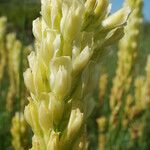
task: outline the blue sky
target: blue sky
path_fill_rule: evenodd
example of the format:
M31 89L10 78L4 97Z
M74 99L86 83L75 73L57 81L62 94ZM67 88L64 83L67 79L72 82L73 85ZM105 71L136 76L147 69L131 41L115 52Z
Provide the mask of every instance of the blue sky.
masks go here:
M150 23L150 0L144 0L144 7L143 12L145 21L149 21ZM113 5L112 6L112 10L113 12L117 10L121 7L124 0L109 0L111 1Z

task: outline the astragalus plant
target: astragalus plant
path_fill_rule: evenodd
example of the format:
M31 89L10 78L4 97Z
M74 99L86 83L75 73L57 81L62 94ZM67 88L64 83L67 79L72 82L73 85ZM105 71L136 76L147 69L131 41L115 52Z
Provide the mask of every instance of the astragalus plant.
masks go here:
M17 111L15 115L12 119L11 133L12 137L12 145L14 149L15 150L23 150L27 149L28 131L27 124L24 117L23 113L18 112Z
M6 101L6 109L11 112L13 110L14 100L15 98L19 96L19 92L21 92L19 88L20 84L20 71L21 55L21 51L23 47L23 46L20 40L18 40L15 33L10 33L6 35L6 42L7 58L7 63L8 61L7 67L9 79L9 86Z
M68 150L73 149L78 150L87 148L86 133L86 118L90 115L92 104L91 95L95 82L95 68L101 57L105 51L105 47L114 43L123 36L124 25L128 17L130 11L129 7L125 7L109 17L111 5L108 0L50 0L41 0L41 17L33 21L33 33L35 37L35 52L31 52L28 58L30 68L28 68L24 74L25 84L30 92L29 103L25 109L25 116L27 121L32 128L34 135L32 141L32 150Z
M113 111L115 108L116 107L120 107L122 102L122 96L128 92L130 88L131 83L133 79L133 77L132 75L135 64L135 62L139 48L139 43L138 45L140 33L142 22L142 16L143 0L126 0L124 5L128 5L132 10L131 14L128 20L127 25L125 29L125 33L124 37L120 40L119 44L118 59L118 66L117 66L115 78L113 80L113 86L111 91L110 100L110 106Z
M103 82L107 82L104 80L100 83L100 87L104 86L104 88L100 89L103 94L104 92L105 96L99 98L101 103L104 101L103 105L101 105L101 117L97 120L99 128L99 142L99 148L104 147L104 149L131 149L129 148L134 142L138 143L137 139L134 141L131 137L137 137L138 133L136 125L140 124L139 120L141 113L143 113L142 103L143 99L142 99L140 94L143 87L142 85L143 79L140 77L135 82L134 74L135 61L138 53L139 47L139 43L140 31L142 23L142 16L143 0L126 0L124 4L125 6L129 6L132 10L127 22L125 29L125 34L123 38L119 41L118 58L116 72L111 89L110 96L107 102L108 91L102 90L108 88ZM134 90L132 83L133 84L134 80L136 85ZM122 143L128 140L127 145ZM135 93L133 96L133 90ZM101 128L104 129L101 132ZM103 78L104 74L101 78ZM105 92L107 94L107 98Z

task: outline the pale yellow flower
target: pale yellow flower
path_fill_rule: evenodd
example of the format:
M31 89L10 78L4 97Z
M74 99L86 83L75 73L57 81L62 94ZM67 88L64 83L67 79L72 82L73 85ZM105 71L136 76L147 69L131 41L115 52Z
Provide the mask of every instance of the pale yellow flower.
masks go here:
M95 71L96 66L106 46L120 39L123 35L124 25L129 14L129 8L125 7L120 11L109 17L110 7L108 0L87 0L85 3L85 0L41 0L41 17L33 21L33 33L35 37L35 52L31 52L28 58L30 67L24 74L25 83L30 93L31 98L28 105L25 109L25 118L32 128L34 135L32 142L33 143L32 150L45 150L49 148L55 150L60 149L70 149L74 147L82 148L83 147L87 148L87 144L83 141L85 133L85 121L87 117L92 111L94 105L91 96L94 87L95 79L90 73ZM89 87L88 83L92 84L91 88L87 88ZM121 32L117 37L118 30Z

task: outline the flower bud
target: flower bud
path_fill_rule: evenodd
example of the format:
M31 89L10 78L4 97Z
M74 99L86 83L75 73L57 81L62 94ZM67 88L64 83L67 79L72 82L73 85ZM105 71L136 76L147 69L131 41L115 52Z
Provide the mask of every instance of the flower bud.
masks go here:
M48 102L46 101L41 101L41 103L40 103L38 112L39 116L39 123L41 127L45 133L48 132L49 132L53 125L51 113L48 108Z
M38 58L37 56L35 60L34 61L34 67L32 71L33 75L33 80L36 94L38 95L36 96L40 96L42 94L40 93L47 92L49 90L49 86L47 80L47 69L44 65L44 63L40 55Z
M60 99L64 97L65 95L66 97L66 95L70 89L71 83L71 78L70 74L68 74L67 70L62 66L60 66L58 71L56 75L54 88L53 91L55 93L59 95L57 96L61 98Z
M30 127L31 126L33 130L36 135L41 135L41 129L39 125L39 122L38 109L36 102L34 102L34 101L30 99L29 101L30 101L28 106L25 107L25 111L24 112L26 121L27 121L29 125L30 123Z
M109 4L108 0L97 0L97 5L94 11L95 14L97 15L101 15L103 17L105 14L109 5Z
M46 69L47 69L44 65L43 58L42 60L41 55L39 56L36 55L35 52L31 52L31 53L28 57L29 65L31 69L33 75L32 79L33 78L34 89L36 93L36 94L40 95L42 92L46 91L48 87L47 88L46 76L47 78ZM28 75L30 75L28 70L28 73L27 71Z
M62 0L51 0L51 2L53 5L53 7L51 9L51 19L52 29L58 29L59 30L61 18L62 13L61 15L61 9L62 5L60 4L62 4Z
M24 112L25 118L28 124L32 127L33 127L33 122L30 110L30 105L28 105L27 107L26 105Z
M58 59L57 58L51 63L50 68L50 83L52 92L56 93L57 94L59 99L63 99L69 91L70 90L71 80L71 65L70 58L68 57L62 57Z
M51 1L49 0L41 0L42 7L41 8L41 13L44 20L47 24L50 28L51 26L51 16L50 18L51 12Z
M23 76L24 74L24 81L27 88L31 93L34 93L35 92L33 80L33 76L30 68L29 68L24 72Z
M79 71L84 68L84 67L87 63L89 60L91 56L91 50L87 45L80 54L74 61L73 64L73 68L74 72Z
M32 31L33 29L33 34L36 39L36 40L41 41L42 37L42 31L41 33L42 29L41 22L40 18L37 18L37 19L33 21L33 27Z
M130 9L128 8L123 8L121 9L112 15L110 16L102 22L103 27L108 29L112 29L116 27L118 27L122 25L126 22L130 12Z
M82 16L84 9L83 5L79 1L73 0L71 3L66 1L67 2L63 4L67 6L64 6L62 9L64 10L63 8L66 7L70 7L68 8L64 11L63 12L63 16L61 22L61 31L63 35L64 40L63 51L63 55L71 56L72 52L73 41L75 41L77 37L79 37L80 30L82 22ZM70 4L67 4L68 3Z
M54 94L50 93L49 96L49 103L48 108L51 115L51 118L53 122L53 124L58 125L58 124L60 121L62 117L64 109L64 102L58 100Z
M74 109L76 110L72 110L71 113L67 129L67 137L68 139L72 139L77 134L81 128L83 121L83 113L81 113L79 109Z
M55 52L54 55L54 57L59 56L61 52L60 48L61 44L61 35L57 35L53 43L53 47Z

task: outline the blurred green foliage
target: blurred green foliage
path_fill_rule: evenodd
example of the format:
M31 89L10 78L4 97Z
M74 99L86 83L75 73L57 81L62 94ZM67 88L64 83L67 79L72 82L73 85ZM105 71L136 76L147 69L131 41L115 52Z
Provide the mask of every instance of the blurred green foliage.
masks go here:
M39 16L40 8L40 0L0 0L0 16L6 16L8 19L9 25L9 29L13 31L14 30L19 34L17 34L24 42L28 42L28 43L33 39L32 32L32 21Z

